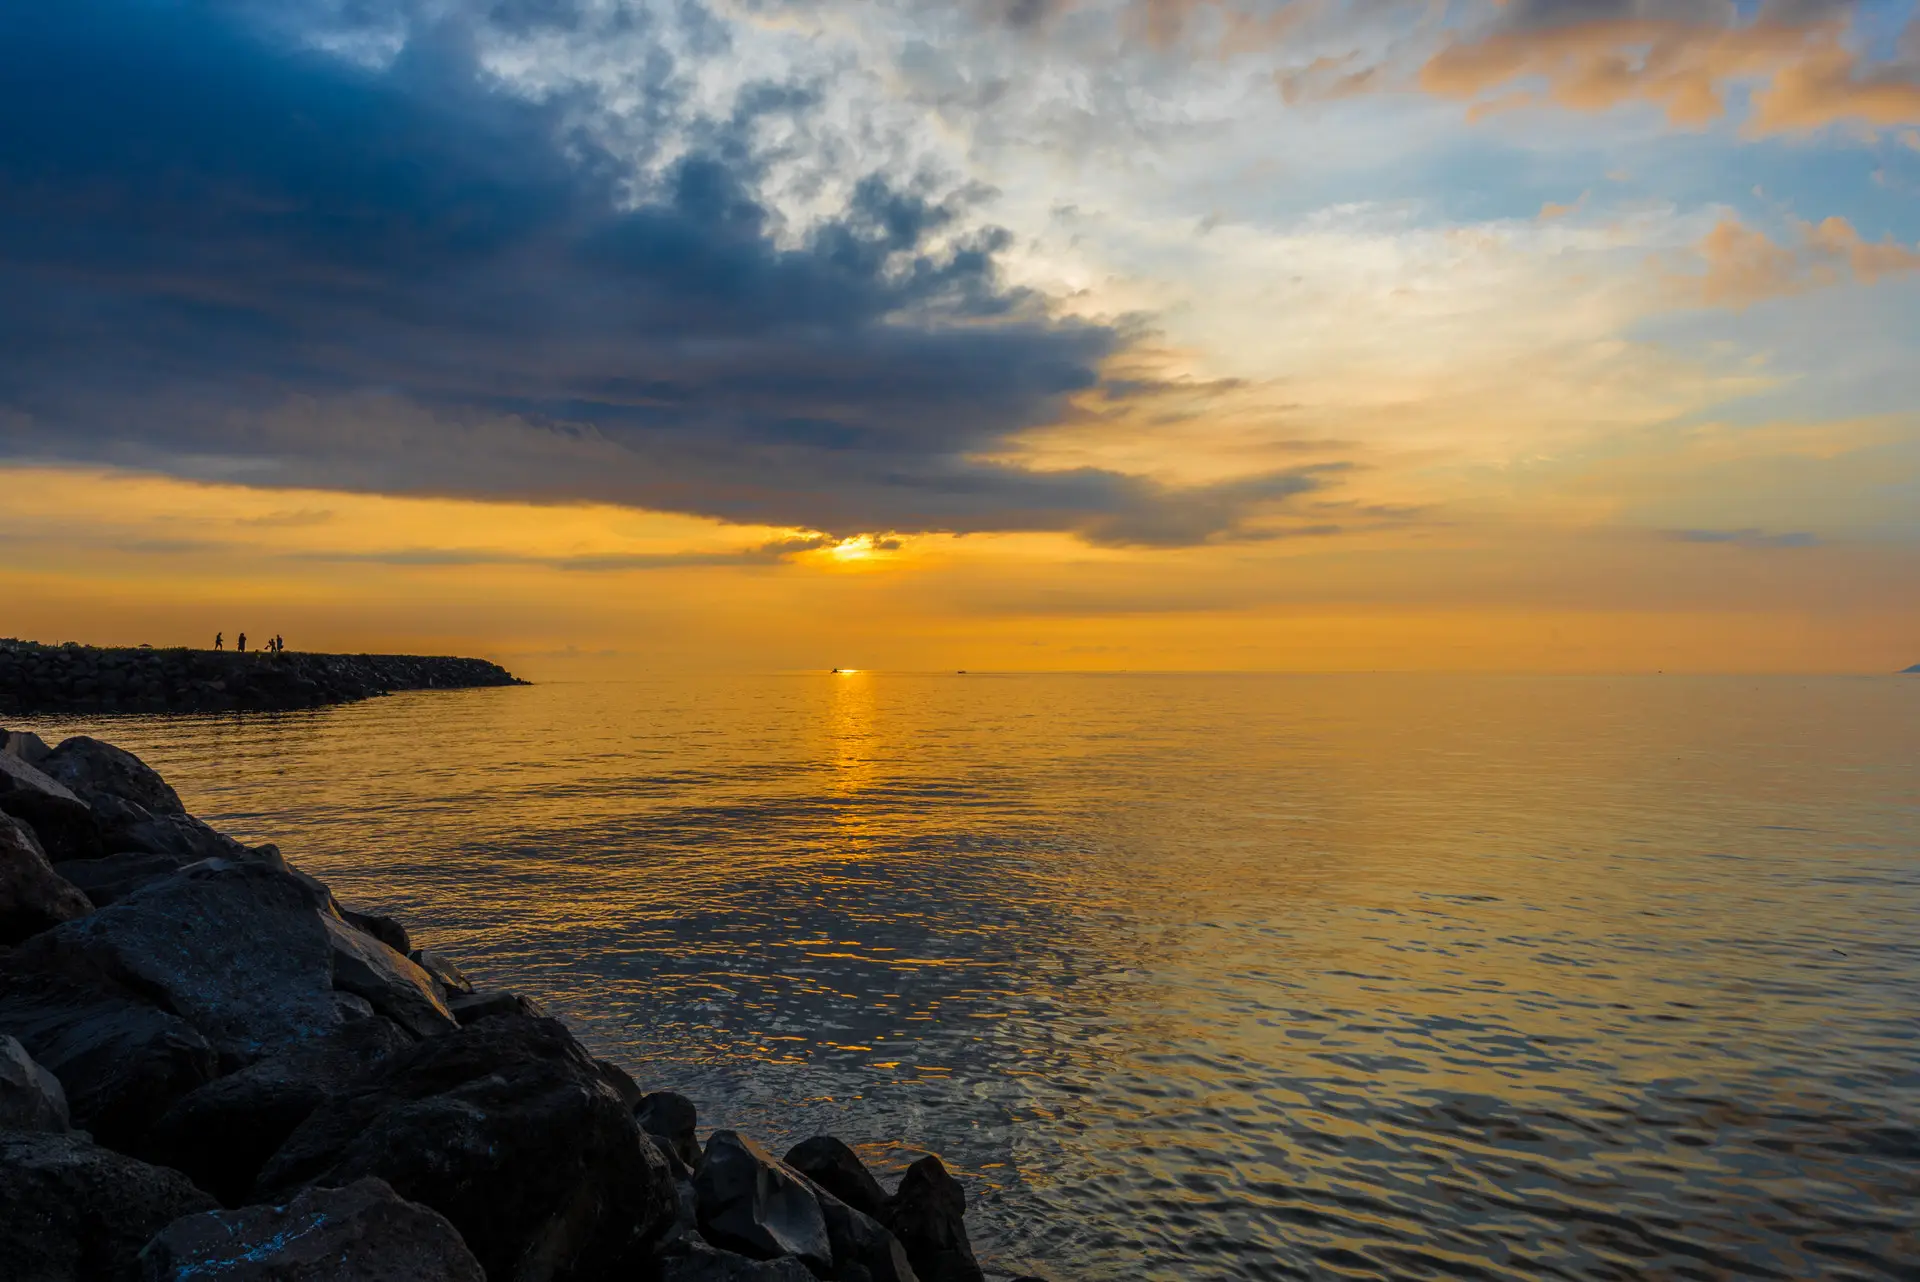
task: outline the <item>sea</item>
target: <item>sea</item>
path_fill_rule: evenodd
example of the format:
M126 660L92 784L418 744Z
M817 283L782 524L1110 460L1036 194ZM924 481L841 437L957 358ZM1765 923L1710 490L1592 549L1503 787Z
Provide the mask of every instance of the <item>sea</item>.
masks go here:
M1920 1263L1920 677L857 674L660 677L406 695L304 713L35 721L42 733L90 732L133 749L167 775L193 811L249 842L272 841L351 905L391 912L482 982L528 993L647 1087L690 1095L706 1128L743 1129L777 1151L814 1133L842 1136L884 1174L934 1152L964 1180L975 1247L989 1270L1067 1281L1247 1279L1916 1279Z

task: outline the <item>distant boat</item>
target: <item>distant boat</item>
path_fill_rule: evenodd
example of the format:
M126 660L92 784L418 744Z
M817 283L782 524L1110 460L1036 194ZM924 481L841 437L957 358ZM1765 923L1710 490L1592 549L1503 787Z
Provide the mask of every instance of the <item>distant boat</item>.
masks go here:
M1902 674L1920 674L1920 664L1916 664L1906 669L1902 670Z

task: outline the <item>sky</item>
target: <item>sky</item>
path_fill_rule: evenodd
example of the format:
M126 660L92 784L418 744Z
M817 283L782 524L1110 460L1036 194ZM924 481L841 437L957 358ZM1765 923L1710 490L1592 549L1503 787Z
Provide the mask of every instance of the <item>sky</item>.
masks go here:
M0 634L110 644L207 644L215 631L285 634L291 648L484 653L534 677L664 668L1882 672L1920 661L1920 29L1915 0L616 0L67 0L0 9Z

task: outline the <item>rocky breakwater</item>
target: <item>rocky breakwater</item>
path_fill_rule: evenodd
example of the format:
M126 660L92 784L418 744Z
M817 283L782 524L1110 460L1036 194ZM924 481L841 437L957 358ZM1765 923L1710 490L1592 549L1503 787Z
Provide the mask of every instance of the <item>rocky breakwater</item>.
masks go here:
M190 712L297 709L350 702L404 690L473 688L525 684L497 664L471 658L393 655L348 655L294 652L274 654L182 649L89 647L73 643L54 646L8 639L0 641L0 712Z
M816 1136L778 1158L749 1137L723 1129L703 1139L693 1102L597 1057L523 995L478 989L451 958L419 947L397 920L347 907L270 845L245 846L186 813L172 787L132 754L84 736L50 748L33 735L0 733L0 1274L11 1282L259 1280L372 1282L983 1282L964 1227L965 1191L935 1156L918 1160L889 1193L841 1140Z

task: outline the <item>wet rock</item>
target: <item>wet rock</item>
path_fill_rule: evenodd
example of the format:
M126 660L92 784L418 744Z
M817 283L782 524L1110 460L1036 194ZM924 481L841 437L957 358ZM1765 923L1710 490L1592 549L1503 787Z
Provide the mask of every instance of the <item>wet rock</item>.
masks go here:
M408 933L398 921L386 915L349 910L342 908L339 914L349 925L379 941L402 956L406 958L412 948Z
M783 1164L755 1142L729 1129L711 1135L694 1175L700 1234L714 1245L760 1259L795 1255L823 1273L832 1268L833 1256L820 1204L805 1178Z
M294 1132L261 1172L257 1194L274 1200L301 1186L341 1184L370 1175L384 1179L403 1197L431 1206L455 1225L491 1278L535 1282L561 1277L611 1276L634 1269L674 1218L674 1191L665 1160L645 1136L588 1055L558 1021L509 1016L491 1019L420 1043L384 1061L354 1087L322 1104Z
M493 990L451 997L447 1004L457 1021L464 1026L495 1018L515 1016L544 1019L546 1012L535 1001L520 994L499 990Z
M668 1091L646 1094L635 1108L635 1116L642 1128L655 1138L656 1142L672 1153L690 1169L699 1165L701 1154L696 1136L697 1110L693 1102L683 1095Z
M81 1133L0 1132L0 1275L25 1282L125 1282L136 1276L138 1253L151 1236L181 1216L214 1208L213 1200L179 1173L155 1167L93 1144Z
M103 1143L122 1148L133 1144L174 1101L215 1077L218 1055L196 1028L109 980L84 970L77 975L61 968L59 958L27 958L18 950L0 961L0 1031L17 1038L36 1062L56 1076L65 1090L73 1123L91 1132Z
M106 797L130 800L154 815L181 815L186 812L176 792L159 774L132 753L85 735L66 739L42 762L44 771L91 805Z
M320 918L332 948L332 981L335 987L365 999L375 1011L419 1037L427 1037L458 1027L453 1014L441 1001L428 974L405 957L369 935L361 933L330 916Z
M413 1039L385 1019L369 1018L348 1024L333 1034L306 1042L206 1084L182 1097L157 1120L140 1144L140 1155L184 1172L228 1206L243 1204L267 1160L314 1110L386 1058L413 1046Z
M103 854L98 822L90 806L65 785L12 753L0 753L0 810L30 825L46 854L55 863L66 859L96 857Z
M973 1254L964 1225L965 1192L936 1156L927 1156L909 1167L881 1220L900 1241L921 1282L983 1282L984 1275Z
M658 1276L661 1282L814 1282L814 1276L800 1260L790 1257L759 1260L715 1247L697 1238L688 1238L682 1246L660 1261Z
M59 875L82 891L96 908L105 907L171 875L190 862L176 856L134 851L93 859L70 860L59 864Z
M852 1149L842 1141L830 1136L816 1136L797 1144L786 1153L784 1161L849 1206L871 1217L880 1217L889 1199L884 1190Z
M309 889L290 876L262 865L212 861L193 865L106 908L32 938L17 951L23 959L56 961L70 968L84 966L153 997L198 1029L230 1065L238 1066L296 1042L328 1032L344 1021L333 997L333 946Z
M408 956L439 983L446 994L469 995L475 993L475 986L453 959L445 954L434 950L413 950Z
M0 1130L64 1132L70 1128L70 1116L64 1091L57 1078L33 1060L19 1041L11 1036L0 1034Z
M54 871L32 829L12 816L0 812L0 944L16 944L37 933L91 912L94 906L80 890Z
M482 1268L449 1221L431 1209L401 1198L382 1181L368 1177L343 1188L303 1190L290 1204L204 1212L178 1219L160 1231L139 1255L141 1282L180 1282L185 1279L218 1278L225 1282L484 1282Z

